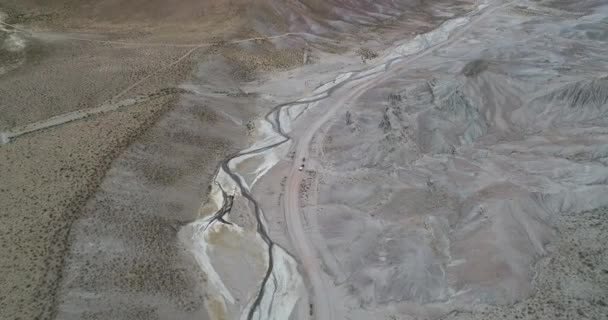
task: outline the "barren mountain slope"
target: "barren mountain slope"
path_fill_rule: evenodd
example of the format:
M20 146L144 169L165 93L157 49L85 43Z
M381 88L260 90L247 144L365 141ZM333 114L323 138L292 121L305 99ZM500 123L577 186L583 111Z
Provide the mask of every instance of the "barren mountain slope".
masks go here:
M317 200L306 209L309 233L331 278L337 279L338 292L347 292L368 310L398 310L414 318L503 319L604 319L606 314L606 254L592 239L602 242L605 227L605 208L608 204L606 129L608 111L607 6L601 2L585 1L576 9L557 2L516 1L476 24L463 36L399 69L359 95L359 99L330 121L311 147L322 160L313 163L312 191L305 197ZM405 50L416 46L405 44Z

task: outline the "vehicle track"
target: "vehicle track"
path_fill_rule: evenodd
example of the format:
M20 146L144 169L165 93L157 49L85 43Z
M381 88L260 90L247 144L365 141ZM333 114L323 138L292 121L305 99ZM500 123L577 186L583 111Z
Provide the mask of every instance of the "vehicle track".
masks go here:
M215 41L191 44L167 43L145 43L129 42L105 40L90 39L65 35L57 35L53 34L56 38L61 39L77 41L90 42L104 44L128 46L157 47L173 47L196 48L204 46L210 46L220 44L235 44L260 40L270 40L290 36L298 36L311 37L331 42L341 42L337 40L321 36L305 32L288 32L277 35L271 36L254 37L227 41ZM27 34L34 37L41 35L49 34L49 33L33 31L0 21L0 24L13 29Z
M0 145L5 144L23 135L50 128L71 122L84 119L92 116L109 112L132 106L137 104L155 99L161 96L171 95L173 91L180 92L180 89L172 88L165 88L148 95L139 95L134 97L116 101L120 94L114 98L110 99L97 107L69 112L14 128L0 133ZM132 85L129 89L130 90L136 86ZM143 79L137 82L139 83L145 80ZM122 94L127 93L124 90Z
M160 73L178 64L191 55L197 50L203 47L219 44L235 44L253 41L275 39L291 36L307 36L322 39L326 41L339 42L339 41L308 33L298 32L290 32L273 36L263 37L255 37L224 42L208 42L196 44L165 44L143 43L129 43L114 41L96 40L65 36L64 39L111 44L117 44L131 46L183 47L190 47L191 49L177 59L170 63L157 69L130 85L119 93L96 107L65 113L8 130L0 133L0 145L5 144L17 138L22 135L64 124L70 122L87 118L93 115L114 111L118 109L136 104L148 100L142 96L131 99L127 99L120 101L117 100L145 81L150 79ZM31 35L35 35L37 33L0 21L0 24Z

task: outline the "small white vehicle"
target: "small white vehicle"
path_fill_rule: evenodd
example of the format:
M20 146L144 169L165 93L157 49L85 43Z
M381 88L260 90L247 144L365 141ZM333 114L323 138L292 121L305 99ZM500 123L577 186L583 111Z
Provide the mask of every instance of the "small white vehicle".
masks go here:
M304 164L301 164L299 168L299 171L302 171L304 168Z

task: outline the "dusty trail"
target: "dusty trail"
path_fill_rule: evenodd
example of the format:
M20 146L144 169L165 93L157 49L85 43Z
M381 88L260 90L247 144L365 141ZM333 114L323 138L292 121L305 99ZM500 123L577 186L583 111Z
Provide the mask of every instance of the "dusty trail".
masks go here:
M177 65L193 54L197 50L207 46L212 46L221 42L207 42L196 44L179 44L129 43L114 41L97 40L66 36L61 35L60 38L69 40L84 41L117 45L159 47L177 47L192 48L177 59L155 70L133 83L116 95L100 105L92 108L70 112L24 125L4 132L0 132L0 145L7 143L17 138L22 135L57 126L74 121L80 120L95 115L117 110L126 107L149 100L149 97L143 96L116 101L145 81L168 69ZM276 39L291 36L296 36L311 37L321 39L332 42L340 42L338 41L308 33L289 32L273 36L263 37L255 37L224 42L224 44L235 44L254 41ZM0 21L0 24L34 36L38 33L8 24Z
M288 32L273 36L254 37L227 41L224 42L220 41L207 42L191 44L167 43L146 43L128 42L105 40L90 39L59 34L33 31L0 21L0 24L13 29L27 34L31 36L49 36L53 38L59 39L79 41L90 42L104 44L128 46L157 47L173 47L196 48L204 46L209 46L221 43L228 44L235 44L260 40L267 40L276 39L289 36L297 36L310 37L332 42L341 42L336 40L314 34L303 32Z
M71 122L84 119L96 115L118 110L124 108L140 103L151 100L151 97L143 95L116 101L120 97L144 81L161 71L177 64L187 57L186 55L179 60L161 69L156 71L140 80L125 90L115 97L97 107L70 112L39 121L27 124L4 132L0 132L0 145L5 144L23 135L61 125ZM189 52L189 55L193 52Z
M198 46L189 50L183 55L172 62L165 65L143 77L126 88L116 95L100 105L96 107L65 113L43 120L27 124L4 132L0 132L0 144L5 144L22 135L57 126L74 121L83 119L95 115L117 110L126 107L150 100L150 96L143 95L127 99L117 100L138 86L145 81L166 70L182 62L202 46Z

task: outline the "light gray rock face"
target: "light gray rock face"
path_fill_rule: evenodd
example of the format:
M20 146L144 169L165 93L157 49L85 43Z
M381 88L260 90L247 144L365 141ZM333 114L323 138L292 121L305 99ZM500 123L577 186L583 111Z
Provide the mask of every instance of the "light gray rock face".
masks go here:
M323 158L316 211L322 242L330 253L329 271L367 310L389 308L414 316L434 318L458 309L449 315L459 319L504 317L565 319L570 317L600 319L605 315L606 291L587 281L605 282L608 274L596 271L605 267L607 254L581 233L598 234L604 229L603 211L591 211L608 205L608 85L607 6L600 2L586 2L578 12L558 1L518 2L505 7L473 27L467 35L399 70L368 91L336 121L326 131L320 152ZM546 261L558 261L569 270L577 260L586 265L589 271L564 271ZM576 249L582 256L570 253L568 239L582 244ZM551 317L542 314L545 306L552 310ZM541 297L548 291L553 303ZM517 303L513 311L505 306Z

